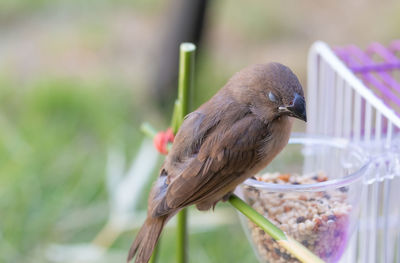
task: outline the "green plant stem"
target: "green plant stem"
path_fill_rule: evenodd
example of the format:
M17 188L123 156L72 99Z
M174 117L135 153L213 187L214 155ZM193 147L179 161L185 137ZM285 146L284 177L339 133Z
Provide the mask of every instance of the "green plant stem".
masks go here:
M188 210L184 209L177 214L177 227L176 231L177 239L177 261L175 262L187 262L187 215L187 211Z
M180 46L179 76L178 83L178 98L180 105L181 112L180 113L180 118L179 127L182 122L184 117L190 112L192 106L192 102L194 67L194 57L196 48L194 44L190 43L182 43Z
M156 263L158 258L159 250L160 242L158 242L155 247L153 251L152 255L149 261L149 263Z
M150 124L145 122L145 123L142 124L140 128L143 133L144 134L149 137L152 138L154 138L156 136L157 132Z
M193 79L194 71L194 65L195 45L191 43L182 43L180 46L179 77L178 86L178 101L176 102L172 120L173 121L172 125L174 134L176 134L185 117L190 111L192 100ZM177 263L187 263L187 213L186 209L182 209L177 216Z
M174 104L174 109L171 122L171 128L174 134L176 134L180 126L180 116L182 115L180 111L181 111L181 104L178 99L177 99Z
M232 194L229 199L230 204L233 206L237 209L243 214L256 224L261 228L269 235L274 239L277 240L286 239L285 233L273 224L270 221L260 214L240 198L233 194Z
M232 194L229 199L230 204L257 225L275 240L276 240L278 244L284 248L295 257L302 262L307 263L323 263L324 261L314 254L303 245L292 238L288 236L281 230L266 218L260 214L240 198L233 194Z

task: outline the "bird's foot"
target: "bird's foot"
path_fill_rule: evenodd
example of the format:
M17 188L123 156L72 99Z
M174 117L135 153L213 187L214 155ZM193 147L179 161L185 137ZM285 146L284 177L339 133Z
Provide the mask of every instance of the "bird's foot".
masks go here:
M227 193L227 194L223 196L222 201L224 202L228 201L230 197L233 193L234 192L231 192Z

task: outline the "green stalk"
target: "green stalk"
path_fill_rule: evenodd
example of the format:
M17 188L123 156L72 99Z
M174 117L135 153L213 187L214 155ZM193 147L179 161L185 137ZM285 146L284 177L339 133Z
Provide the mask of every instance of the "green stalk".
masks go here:
M187 232L187 209L183 209L178 213L177 218L177 227L176 232L177 240L177 261L175 262L187 262L187 254L188 256L187 249L187 243L188 239Z
M174 104L174 109L171 122L171 128L174 134L176 134L180 126L180 122L181 120L180 116L182 115L180 111L181 111L181 104L178 99L177 99Z
M284 248L295 257L300 261L306 263L323 263L324 261L314 254L303 245L287 235L270 221L260 214L240 198L233 194L232 194L229 199L230 204L262 229L275 240L278 244Z
M180 104L180 110L181 110L180 114L180 118L179 127L183 121L184 117L190 112L192 105L192 94L194 77L194 58L196 47L193 43L182 43L180 46L179 76L178 85L178 100Z
M194 66L195 45L191 43L182 43L180 46L179 77L178 86L178 100L175 104L174 114L172 119L173 121L172 125L174 134L178 133L178 129L182 123L185 116L189 113L192 102L192 97ZM187 213L186 209L182 209L177 216L177 263L187 263Z
M145 122L145 123L142 124L140 128L143 133L144 134L150 138L154 138L156 136L157 132L150 124Z
M243 214L256 224L275 240L279 240L286 239L284 232L277 227L271 222L262 215L260 214L240 198L233 194L232 194L229 199L230 204L233 206L237 209Z
M159 250L159 246L160 242L158 242L155 247L153 251L152 255L149 261L149 263L156 263L158 258Z

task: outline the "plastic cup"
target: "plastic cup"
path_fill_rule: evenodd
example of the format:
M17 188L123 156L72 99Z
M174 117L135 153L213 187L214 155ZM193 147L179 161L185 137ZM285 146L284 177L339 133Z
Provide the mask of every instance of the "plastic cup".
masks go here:
M338 261L345 250L348 242L354 232L359 217L360 201L364 186L363 180L369 172L369 160L362 150L343 139L332 138L295 134L281 153L255 179L247 179L237 190L237 194L256 210L274 223L288 235L300 242L328 263ZM241 217L243 225L254 248L261 262L299 262L288 253L259 228L242 215Z

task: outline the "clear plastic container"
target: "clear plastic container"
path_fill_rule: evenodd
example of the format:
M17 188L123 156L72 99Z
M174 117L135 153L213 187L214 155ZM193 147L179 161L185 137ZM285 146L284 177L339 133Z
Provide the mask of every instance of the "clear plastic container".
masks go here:
M337 262L346 248L348 241L353 233L359 216L360 200L364 187L363 178L367 178L370 171L368 158L361 149L342 139L327 138L295 134L284 149L267 168L254 178L246 180L237 190L237 194L259 212L269 219L286 233L307 247L327 262ZM261 262L298 262L258 227L241 215L243 225L254 248Z

